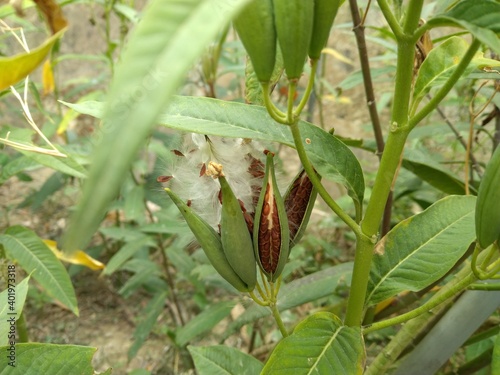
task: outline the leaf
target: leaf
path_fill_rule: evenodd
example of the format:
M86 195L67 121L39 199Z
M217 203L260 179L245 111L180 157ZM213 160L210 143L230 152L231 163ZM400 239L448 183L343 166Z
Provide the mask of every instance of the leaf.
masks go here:
M462 27L469 31L473 35L482 42L492 48L496 54L500 54L500 42L496 34L500 32L500 3L494 0L462 0L450 10L447 12L436 16L428 21L428 25L439 26L452 25Z
M0 358L0 375L29 375L52 374L65 374L94 375L94 370L91 362L93 356L97 349L92 347L72 345L64 345L33 343L19 343L15 345L14 356L14 360L15 368L9 365L10 359L10 347L6 346L0 347L0 351L4 354Z
M176 333L175 340L178 346L182 347L189 343L192 339L209 331L223 319L227 317L236 303L235 301L223 301L218 303L212 304L205 310L192 319L184 326L179 329Z
M64 158L30 151L22 150L18 149L18 151L25 155L27 157L32 159L38 163L46 166L50 168L71 176L83 179L87 177L87 170L81 165L70 155ZM62 153L65 153L64 149L59 148Z
M0 293L0 346L10 345L9 341L16 342L15 331L11 333L11 319L18 320L23 310L24 305L29 286L29 280L30 276L28 276L19 283L17 285L9 283L5 283L6 289ZM13 333L15 337L8 337ZM14 291L10 291L9 288L14 288Z
M133 221L139 221L143 217L145 209L145 203L144 199L145 193L143 185L135 185L131 190L126 193L125 200L124 210L125 216L128 220Z
M158 317L164 310L165 303L168 293L169 292L166 291L155 294L146 307L143 312L142 317L134 333L134 341L128 352L128 357L129 361L134 357L142 346L156 323Z
M110 275L118 269L137 252L147 246L155 246L154 242L149 236L143 235L136 239L133 239L125 243L112 257L108 262L103 272L103 275Z
M475 237L474 216L474 210L476 198L472 196L449 196L440 200L421 213L402 221L397 225L377 244L371 269L366 300L366 305L373 305L406 290L419 291L444 276L463 255Z
M37 68L39 65L49 53L55 43L63 34L66 29L63 29L46 40L43 44L27 53L23 53L10 57L0 57L0 91L5 89L24 78Z
M500 373L500 334L497 334L494 345L492 359L491 368L492 374L496 374Z
M353 264L349 262L334 266L324 270L313 273L300 279L297 279L281 287L278 297L277 306L280 311L284 311L328 296L332 296L335 292L335 288L341 284L350 285ZM270 309L253 303L244 313L228 326L223 336L225 339L238 330L244 325L257 320L257 319L271 315Z
M442 168L437 162L432 159L431 155L425 153L425 150L417 149L411 149L407 148L404 152L404 157L402 162L402 166L420 178L439 190L448 194L453 194L460 195L465 194L465 184L456 176L449 171Z
M74 314L78 315L78 310L76 296L70 279L66 270L57 258L52 252L35 233L21 226L12 226L6 230L5 234L0 235L0 244L4 246L7 256L17 262L27 273L31 273L33 278L44 288L46 292L59 301L65 306L71 310Z
M290 130L285 126L277 124L267 113L265 109L256 105L251 106L240 103L223 101L209 98L178 96L173 99L169 107L159 118L159 122L167 127L181 131L227 137L237 137L278 142L294 148L294 143ZM359 162L349 148L336 137L309 123L303 121L299 123L303 140L307 139L311 142L305 144L306 150L315 168L322 177L341 183L346 187L351 198L360 205L364 196L364 179ZM91 115L98 118L102 117L102 106L95 101L76 104L63 103L78 112Z
M84 252L80 250L78 250L71 254L64 253L57 248L57 242L52 240L42 240L56 256L57 258L61 260L72 264L81 265L93 270L104 269L105 265Z
M95 150L89 178L84 187L77 210L71 219L65 236L63 250L68 251L85 247L91 236L97 229L109 202L115 197L122 182L139 149L151 131L161 110L167 107L170 97L183 82L188 71L207 46L215 37L250 0L233 0L230 4L219 0L198 0L176 1L151 1L143 12L143 17L131 35L113 79L103 119L102 140Z
M430 51L419 70L415 85L413 97L414 102L418 103L430 90L433 87L444 84L448 78L452 75L461 59L465 54L469 46L463 38L454 36L448 39L444 42ZM475 69L480 69L484 67L500 67L500 61L484 58L482 53L478 53L471 61L464 75L466 76Z
M264 365L255 358L234 348L221 345L216 346L202 347L188 346L188 349L193 359L198 374L203 375L255 375L260 373Z
M343 326L339 318L333 314L325 312L313 314L297 325L293 333L281 341L273 351L261 374L280 375L344 374L348 375L361 374L363 370L365 358L365 352L363 340L360 328Z
M39 189L26 197L17 207L19 208L30 207L32 211L35 211L41 207L45 201L49 198L56 192L61 189L65 186L66 180L65 176L58 172L55 172L49 177Z

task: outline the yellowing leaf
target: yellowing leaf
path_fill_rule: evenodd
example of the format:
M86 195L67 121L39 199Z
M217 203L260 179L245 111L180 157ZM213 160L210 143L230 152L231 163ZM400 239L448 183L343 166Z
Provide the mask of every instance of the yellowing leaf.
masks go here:
M63 29L52 36L39 46L28 53L21 53L11 57L0 57L0 90L7 88L24 78L37 68L48 54L58 38L60 38L66 29Z
M57 258L63 261L73 264L81 265L89 268L93 270L98 270L102 269L106 266L97 260L91 257L83 251L78 250L70 254L60 251L57 247L57 242L50 240L42 240L51 250L55 254Z
M322 53L327 54L332 56L338 60L350 65L354 65L353 61L336 50L331 48L324 48L322 51Z
M46 60L43 66L42 78L43 86L43 95L47 95L53 92L55 86L54 81L54 77L51 62L48 60Z

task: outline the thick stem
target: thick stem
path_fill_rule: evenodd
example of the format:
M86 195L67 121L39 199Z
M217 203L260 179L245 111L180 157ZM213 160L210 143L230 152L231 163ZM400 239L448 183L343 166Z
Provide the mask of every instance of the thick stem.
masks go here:
M407 124L412 81L415 46L410 37L401 36L398 42L398 54L395 91L391 120L390 131L372 191L361 226L362 235L357 235L357 243L351 288L348 303L345 324L349 326L358 326L362 323L365 298L374 246L377 239L377 234L391 188L398 169L400 160L409 131ZM405 23L405 31L411 33L418 24L420 13L417 5L423 2L420 0L409 2L414 12L407 16Z
M401 27L398 22L391 10L386 0L377 0L379 7L383 14L389 26L397 39L401 39L403 34Z

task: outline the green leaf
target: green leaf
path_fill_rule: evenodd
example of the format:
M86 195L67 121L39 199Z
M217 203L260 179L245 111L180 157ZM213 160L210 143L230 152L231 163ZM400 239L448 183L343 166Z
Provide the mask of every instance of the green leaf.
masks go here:
M58 172L55 172L48 178L40 188L40 189L27 196L18 206L18 208L30 207L34 211L40 208L44 202L52 196L56 192L64 187L66 181L65 176Z
M167 291L155 294L144 310L140 321L134 333L134 341L128 352L128 357L129 361L134 357L142 346L156 323L158 317L164 310L164 306L168 295Z
M216 346L202 347L188 346L188 349L193 359L198 374L203 375L255 375L260 373L264 365L255 358L234 348L221 345Z
M46 292L59 301L78 316L78 310L76 296L69 275L64 267L54 254L35 233L21 226L12 226L2 235L0 235L0 244L4 246L7 256L17 262L27 273L31 273L34 279L44 288Z
M126 219L133 221L139 221L144 215L145 207L145 203L144 199L145 195L144 186L142 185L135 185L131 190L126 193L125 200L124 211Z
M63 29L50 37L41 45L27 53L23 53L10 57L0 57L0 90L3 90L16 83L31 73L45 58L48 55L54 44L64 33L65 29Z
M313 314L297 325L293 333L281 341L273 351L261 374L280 375L344 374L348 375L361 374L364 366L365 354L363 339L360 328L343 326L341 321L333 314L325 312Z
M39 164L45 165L50 168L61 172L68 175L83 179L87 177L87 170L81 165L70 155L65 158L23 150L17 150L27 157L32 159ZM65 150L60 148L60 151L66 154Z
M455 36L448 39L444 42L430 51L419 70L415 85L413 97L414 102L418 103L430 90L433 87L444 84L448 78L452 75L461 59L465 54L469 46L463 38ZM491 68L500 66L500 61L484 58L482 53L478 53L472 61L464 74L466 76L475 69L479 69L485 67Z
M28 170L32 170L41 166L35 161L25 156L21 156L12 159L1 168L0 185L6 182L8 179L17 174Z
M103 271L103 275L110 275L118 269L137 252L147 246L155 246L154 242L149 236L144 235L136 239L129 241L116 252L109 261Z
M11 319L18 320L23 310L24 305L29 286L28 282L30 277L28 276L22 280L19 284L15 285L15 284L6 283L6 289L0 293L0 346L9 345L9 341L15 342L15 330L13 338L9 337L11 334ZM9 288L14 288L14 291L9 290Z
M192 339L209 331L223 319L227 317L236 303L235 301L223 301L218 303L210 305L208 308L189 321L186 325L182 327L177 331L175 340L178 346L182 347L189 343Z
M499 374L500 372L500 335L499 333L496 337L494 345L492 359L491 368L492 374Z
M230 4L219 0L190 0L182 1L151 1L145 9L141 20L131 35L114 77L103 118L102 139L95 151L90 173L77 209L71 220L64 239L63 250L68 251L85 247L91 236L97 229L109 202L115 197L122 182L139 149L151 131L161 110L166 108L171 96L183 82L188 71L221 29L225 27L250 0L233 0Z
M0 375L20 375L63 374L94 375L94 370L91 362L93 356L97 349L92 347L72 345L64 345L33 343L20 343L15 345L15 353L14 358L15 368L9 365L10 346L6 346L0 347Z
M420 178L439 190L448 194L460 195L465 194L465 185L459 178L449 171L441 167L425 150L419 149L411 149L407 148L404 152L404 157L402 162L402 166Z
M443 277L463 255L471 243L475 238L474 213L476 198L472 196L450 196L440 200L421 213L402 221L397 225L377 244L371 269L366 300L367 305L376 304L405 290L418 291Z
M450 25L462 27L467 30L479 40L490 47L496 54L500 54L500 42L496 33L500 33L500 3L494 0L462 0L448 12L438 15L428 21L428 24L434 26L443 26Z
M263 107L208 98L179 96L174 98L169 106L159 118L159 122L167 127L181 131L226 137L237 137L276 142L294 147L293 137L288 127L276 123L267 113ZM303 140L307 139L311 142L305 144L306 150L315 168L322 177L341 183L347 188L348 193L359 206L364 198L364 178L359 162L347 146L336 137L309 123L302 121L299 124ZM91 115L98 118L102 117L102 106L95 102L87 102L76 104L63 103L79 112Z
M277 303L278 311L283 311L329 296L335 293L335 288L339 285L350 285L353 263L347 262L314 273L286 284L281 287ZM226 338L238 330L244 325L257 320L257 319L271 315L270 309L253 303L245 312L232 323L228 327L223 337Z

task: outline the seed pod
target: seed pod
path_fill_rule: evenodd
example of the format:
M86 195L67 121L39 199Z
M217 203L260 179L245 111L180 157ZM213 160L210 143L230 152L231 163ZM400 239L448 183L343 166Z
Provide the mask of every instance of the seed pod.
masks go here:
M484 249L491 245L494 241L500 239L500 147L496 148L486 168L480 184L477 197L475 214L476 236L480 246Z
M221 187L222 206L221 217L221 237L222 245L225 256L232 268L248 287L253 289L256 283L256 265L251 236L248 229L240 204L223 174L218 176Z
M344 0L314 0L314 20L311 41L309 47L309 57L312 59L319 59L323 48L324 48L328 40L330 32L332 26L338 10Z
M235 28L251 60L254 70L260 82L269 82L273 72L276 56L276 33L274 25L272 0L254 0L248 4L242 12L234 21Z
M266 169L261 192L255 214L253 235L255 256L261 269L267 276L270 281L274 282L281 274L288 258L289 250L289 233L288 222L283 200L281 196L277 184L274 169L273 153L267 152Z
M215 230L190 208L174 193L170 189L166 188L165 190L177 207L185 219L189 227L195 236L210 262L219 274L234 287L241 292L247 292L254 290L254 285L250 286L243 281L235 272L230 265L224 253L220 236Z
M289 225L290 233L290 249L299 242L307 226L317 195L317 191L312 184L306 172L302 169L293 180L286 193L284 199L284 203Z
M301 76L307 56L312 35L314 16L314 0L273 0L276 31L280 47L282 52L284 65L286 74L289 79L297 79Z

